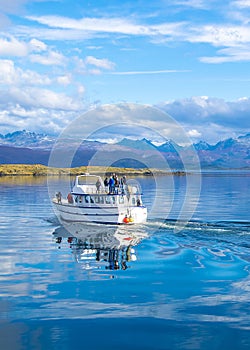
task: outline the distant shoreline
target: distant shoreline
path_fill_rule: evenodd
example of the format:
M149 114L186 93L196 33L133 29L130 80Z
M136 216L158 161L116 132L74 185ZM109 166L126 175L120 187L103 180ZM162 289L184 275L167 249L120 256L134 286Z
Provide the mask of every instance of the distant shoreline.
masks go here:
M187 173L183 171L167 171L159 169L141 169L129 168L107 167L91 166L85 166L73 168L53 168L38 164L31 165L27 164L0 164L0 177L7 176L65 176L72 175L76 176L86 172L98 174L102 175L105 174L115 173L118 175L125 175L149 176L158 175L172 175L183 176Z
M118 175L139 176L171 175L180 176L184 176L188 174L192 174L197 173L197 170L183 171L180 170L168 171L160 169L130 168L109 167L93 166L86 166L71 168L54 168L39 164L0 164L0 177L11 176L34 176L32 177L41 176L59 176L57 177L66 176L74 176L82 174L87 172L105 176L114 173ZM250 168L233 168L229 169L221 168L207 168L205 169L201 169L201 172L207 173L205 172L236 171L250 171Z

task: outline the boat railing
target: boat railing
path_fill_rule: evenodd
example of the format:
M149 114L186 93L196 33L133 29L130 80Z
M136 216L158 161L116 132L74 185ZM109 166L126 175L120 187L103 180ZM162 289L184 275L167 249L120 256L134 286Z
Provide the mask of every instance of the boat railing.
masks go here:
M111 193L109 186L103 186L99 188L98 188L94 185L76 185L78 186L74 186L73 191L76 192L77 192L77 188L81 189L81 193L90 194L115 194L122 195L139 194L138 188L134 186L126 185L121 185L118 187L114 187Z

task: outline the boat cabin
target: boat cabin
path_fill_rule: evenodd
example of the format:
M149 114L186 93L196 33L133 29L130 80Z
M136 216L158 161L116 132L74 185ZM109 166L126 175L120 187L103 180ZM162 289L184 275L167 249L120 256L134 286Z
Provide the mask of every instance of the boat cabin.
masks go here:
M101 177L96 175L91 175L88 174L76 176L75 183L71 193L73 201L71 202L78 205L87 206L99 205L104 206L114 206L127 205L138 206L142 205L141 198L141 194L138 186L134 184L122 185L120 184L116 189L114 193L110 193L109 187L104 185L104 183Z

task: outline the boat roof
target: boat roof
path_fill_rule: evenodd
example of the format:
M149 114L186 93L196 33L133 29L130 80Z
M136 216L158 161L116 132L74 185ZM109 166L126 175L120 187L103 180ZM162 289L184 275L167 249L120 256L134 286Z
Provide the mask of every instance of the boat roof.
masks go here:
M85 174L78 175L77 174L76 179L82 178L89 179L87 178L94 179L101 179L101 176L87 173Z
M76 176L77 178L82 177L101 177L98 175L86 173L84 173Z
M103 182L102 178L98 175L90 174L86 173L86 174L77 175L75 181L75 186L92 186L96 185L97 181L99 180L103 187Z

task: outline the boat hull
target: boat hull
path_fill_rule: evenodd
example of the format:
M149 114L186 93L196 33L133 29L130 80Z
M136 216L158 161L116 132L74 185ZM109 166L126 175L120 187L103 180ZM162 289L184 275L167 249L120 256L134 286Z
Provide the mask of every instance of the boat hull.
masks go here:
M121 207L115 206L111 207L85 206L78 206L66 203L59 203L53 202L56 211L60 219L70 222L89 222L107 224L134 224L145 223L147 219L147 208L143 206L137 207ZM124 219L129 217L129 220Z

